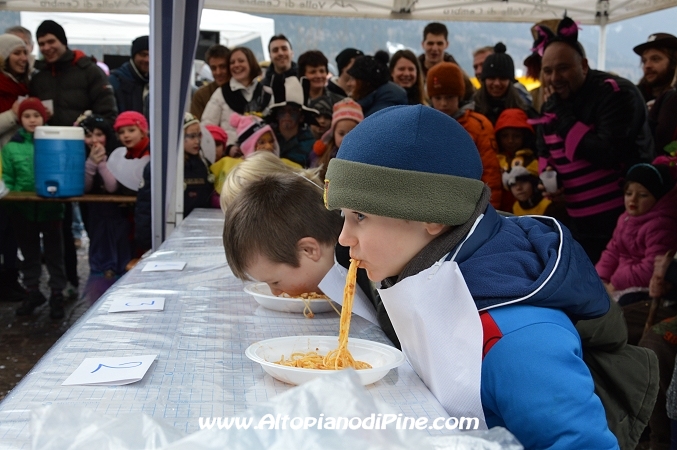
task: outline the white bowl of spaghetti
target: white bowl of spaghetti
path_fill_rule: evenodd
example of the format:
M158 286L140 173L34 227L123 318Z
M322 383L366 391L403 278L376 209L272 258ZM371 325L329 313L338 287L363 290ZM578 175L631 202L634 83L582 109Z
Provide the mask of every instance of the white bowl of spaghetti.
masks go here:
M292 354L301 353L316 352L320 355L324 355L337 348L337 336L290 336L265 340L253 344L246 349L245 354L249 359L260 364L264 370L273 377L281 381L296 385L302 384L319 376L335 372L335 370L326 370L292 367L279 364L280 359L290 359ZM397 349L388 345L361 339L350 338L348 342L348 349L356 361L361 361L369 364L372 368L355 370L363 385L371 384L383 378L390 370L399 366L406 361L403 353Z
M244 286L244 291L253 296L257 303L266 308L277 311L292 313L304 313L311 318L313 313L322 313L336 310L336 308L328 298L312 298L306 299L298 297L280 296L273 295L269 287L266 283L256 283ZM306 308L309 308L310 314Z

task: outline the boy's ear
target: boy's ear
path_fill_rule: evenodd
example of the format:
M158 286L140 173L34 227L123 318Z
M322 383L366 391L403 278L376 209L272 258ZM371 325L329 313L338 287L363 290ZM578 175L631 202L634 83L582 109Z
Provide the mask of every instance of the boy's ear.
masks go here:
M425 222L424 227L428 233L432 236L437 236L447 231L451 228L450 226L436 223L431 223Z
M309 257L312 261L319 261L322 255L322 246L316 238L310 237L305 237L298 240L297 245L296 245L299 256L304 256Z

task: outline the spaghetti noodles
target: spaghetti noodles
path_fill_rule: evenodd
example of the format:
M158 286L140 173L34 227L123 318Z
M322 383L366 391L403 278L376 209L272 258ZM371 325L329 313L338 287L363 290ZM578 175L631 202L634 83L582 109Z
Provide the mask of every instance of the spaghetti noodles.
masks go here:
M340 315L340 312L336 308L330 299L326 295L315 292L303 293L296 297L294 297L284 292L278 296L288 298L298 298L302 300L304 304L304 308L303 313L306 318L313 318L314 314L311 308L311 300L323 299L327 301L336 313Z
M347 347L351 316L356 284L357 271L360 261L355 260L351 260L350 267L348 271L343 297L343 302L340 320L339 339L339 343L338 348L332 350L325 356L321 356L317 352L313 351L305 353L293 353L287 361L283 355L277 364L300 368L324 370L336 370L348 368L361 369L368 369L373 367L367 363L354 360Z

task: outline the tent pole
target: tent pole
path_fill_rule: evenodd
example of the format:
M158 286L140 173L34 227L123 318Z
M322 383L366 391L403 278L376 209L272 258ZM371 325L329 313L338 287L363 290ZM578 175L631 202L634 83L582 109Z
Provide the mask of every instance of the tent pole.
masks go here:
M597 70L603 71L605 70L606 52L606 36L607 32L605 23L600 25L599 34L598 53Z

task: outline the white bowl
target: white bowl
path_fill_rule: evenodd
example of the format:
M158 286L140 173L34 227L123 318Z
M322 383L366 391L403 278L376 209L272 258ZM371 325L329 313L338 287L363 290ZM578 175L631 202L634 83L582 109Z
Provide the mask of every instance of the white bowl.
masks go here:
M303 300L299 298L292 298L280 297L273 295L269 287L266 283L256 283L244 286L244 292L252 295L259 304L264 307L273 310L291 313L303 313L304 307L305 306ZM310 299L310 308L314 314L333 311L330 300L322 299ZM335 305L338 309L339 305Z
M275 364L283 356L288 359L293 352L303 352L316 351L321 355L325 355L330 351L338 347L338 336L291 336L264 340L253 344L246 349L245 354L249 359L260 364L265 371L278 380L295 385L302 384L313 379L337 371L331 370L317 370L291 367ZM367 385L382 379L390 370L399 366L406 361L403 353L394 347L371 341L349 337L348 348L355 360L367 362L371 365L372 369L357 370L362 385Z

